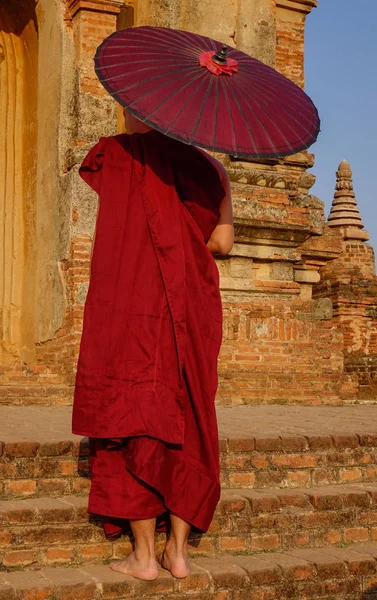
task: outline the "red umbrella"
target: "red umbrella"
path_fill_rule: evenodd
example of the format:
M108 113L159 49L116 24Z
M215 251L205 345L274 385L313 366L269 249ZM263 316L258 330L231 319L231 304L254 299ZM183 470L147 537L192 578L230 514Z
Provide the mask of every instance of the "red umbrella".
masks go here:
M319 130L319 119L317 111L310 98L295 84L272 68L238 50L224 46L219 42L191 32L164 28L143 26L115 32L104 40L97 50L95 58L95 68L100 81L113 97L139 119L165 134L186 143L237 157L262 158L294 154L308 147L316 141Z

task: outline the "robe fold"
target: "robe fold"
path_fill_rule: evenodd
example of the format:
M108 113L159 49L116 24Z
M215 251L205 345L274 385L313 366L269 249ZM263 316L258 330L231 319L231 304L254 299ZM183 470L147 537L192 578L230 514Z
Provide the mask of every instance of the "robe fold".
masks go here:
M218 269L206 244L219 218L219 207L225 193L217 170L201 151L168 138L155 130L144 134L122 135L101 139L88 154L80 169L80 175L99 195L99 206L92 257L89 287L84 310L83 328L76 376L72 417L72 433L88 436L90 440L91 486L88 511L108 517L108 533L111 529L111 519L149 518L170 510L204 532L209 526L220 494L218 434L214 402L217 386L217 361L222 339L222 313Z

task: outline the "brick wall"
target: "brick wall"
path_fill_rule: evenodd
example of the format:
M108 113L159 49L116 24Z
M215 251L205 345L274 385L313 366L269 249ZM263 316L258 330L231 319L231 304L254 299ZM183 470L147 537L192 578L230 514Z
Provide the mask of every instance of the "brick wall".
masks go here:
M351 240L343 242L343 252L339 258L327 264L321 271L321 282L314 287L314 294L315 298L325 297L330 298L333 305L335 326L343 333L344 341L343 351L344 357L344 372L357 382L357 391L354 397L360 400L375 400L377 392L377 278L375 277L374 252L372 247L365 243Z
M304 87L304 56L305 14L291 14L291 11L285 11L281 14L278 10L276 20L276 32L277 36L276 55L276 68L284 75L293 81L302 88Z
M220 379L218 402L224 404L248 404L271 403L339 404L343 399L352 398L357 389L352 377L344 375L343 334L332 318L331 304L326 299L319 302L302 302L298 299L272 299L268 297L246 303L223 303L225 322L222 347L219 364L220 370Z

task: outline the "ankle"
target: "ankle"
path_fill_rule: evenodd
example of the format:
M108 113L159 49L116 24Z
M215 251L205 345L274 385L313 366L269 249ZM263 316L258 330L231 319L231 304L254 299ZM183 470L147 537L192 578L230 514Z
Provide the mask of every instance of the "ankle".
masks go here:
M176 539L172 537L167 541L166 546L166 551L170 554L175 555L173 556L187 558L188 554L188 544L186 540L182 545L182 542L179 543Z
M134 554L136 561L141 562L148 563L152 563L156 561L155 555L154 551L148 548L145 549L135 548Z

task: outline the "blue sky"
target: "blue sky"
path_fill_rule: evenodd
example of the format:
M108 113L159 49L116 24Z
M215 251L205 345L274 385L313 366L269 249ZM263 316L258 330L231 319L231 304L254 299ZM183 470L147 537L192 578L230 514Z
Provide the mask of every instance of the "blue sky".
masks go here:
M305 52L306 90L318 108L321 119L321 132L317 142L310 150L316 154L316 162L312 171L318 178L311 192L326 202L326 217L331 206L335 183L335 172L342 159L348 159L353 171L355 192L365 227L371 234L370 242L377 253L377 155L376 151L377 129L377 0L319 0L318 5L307 18Z

